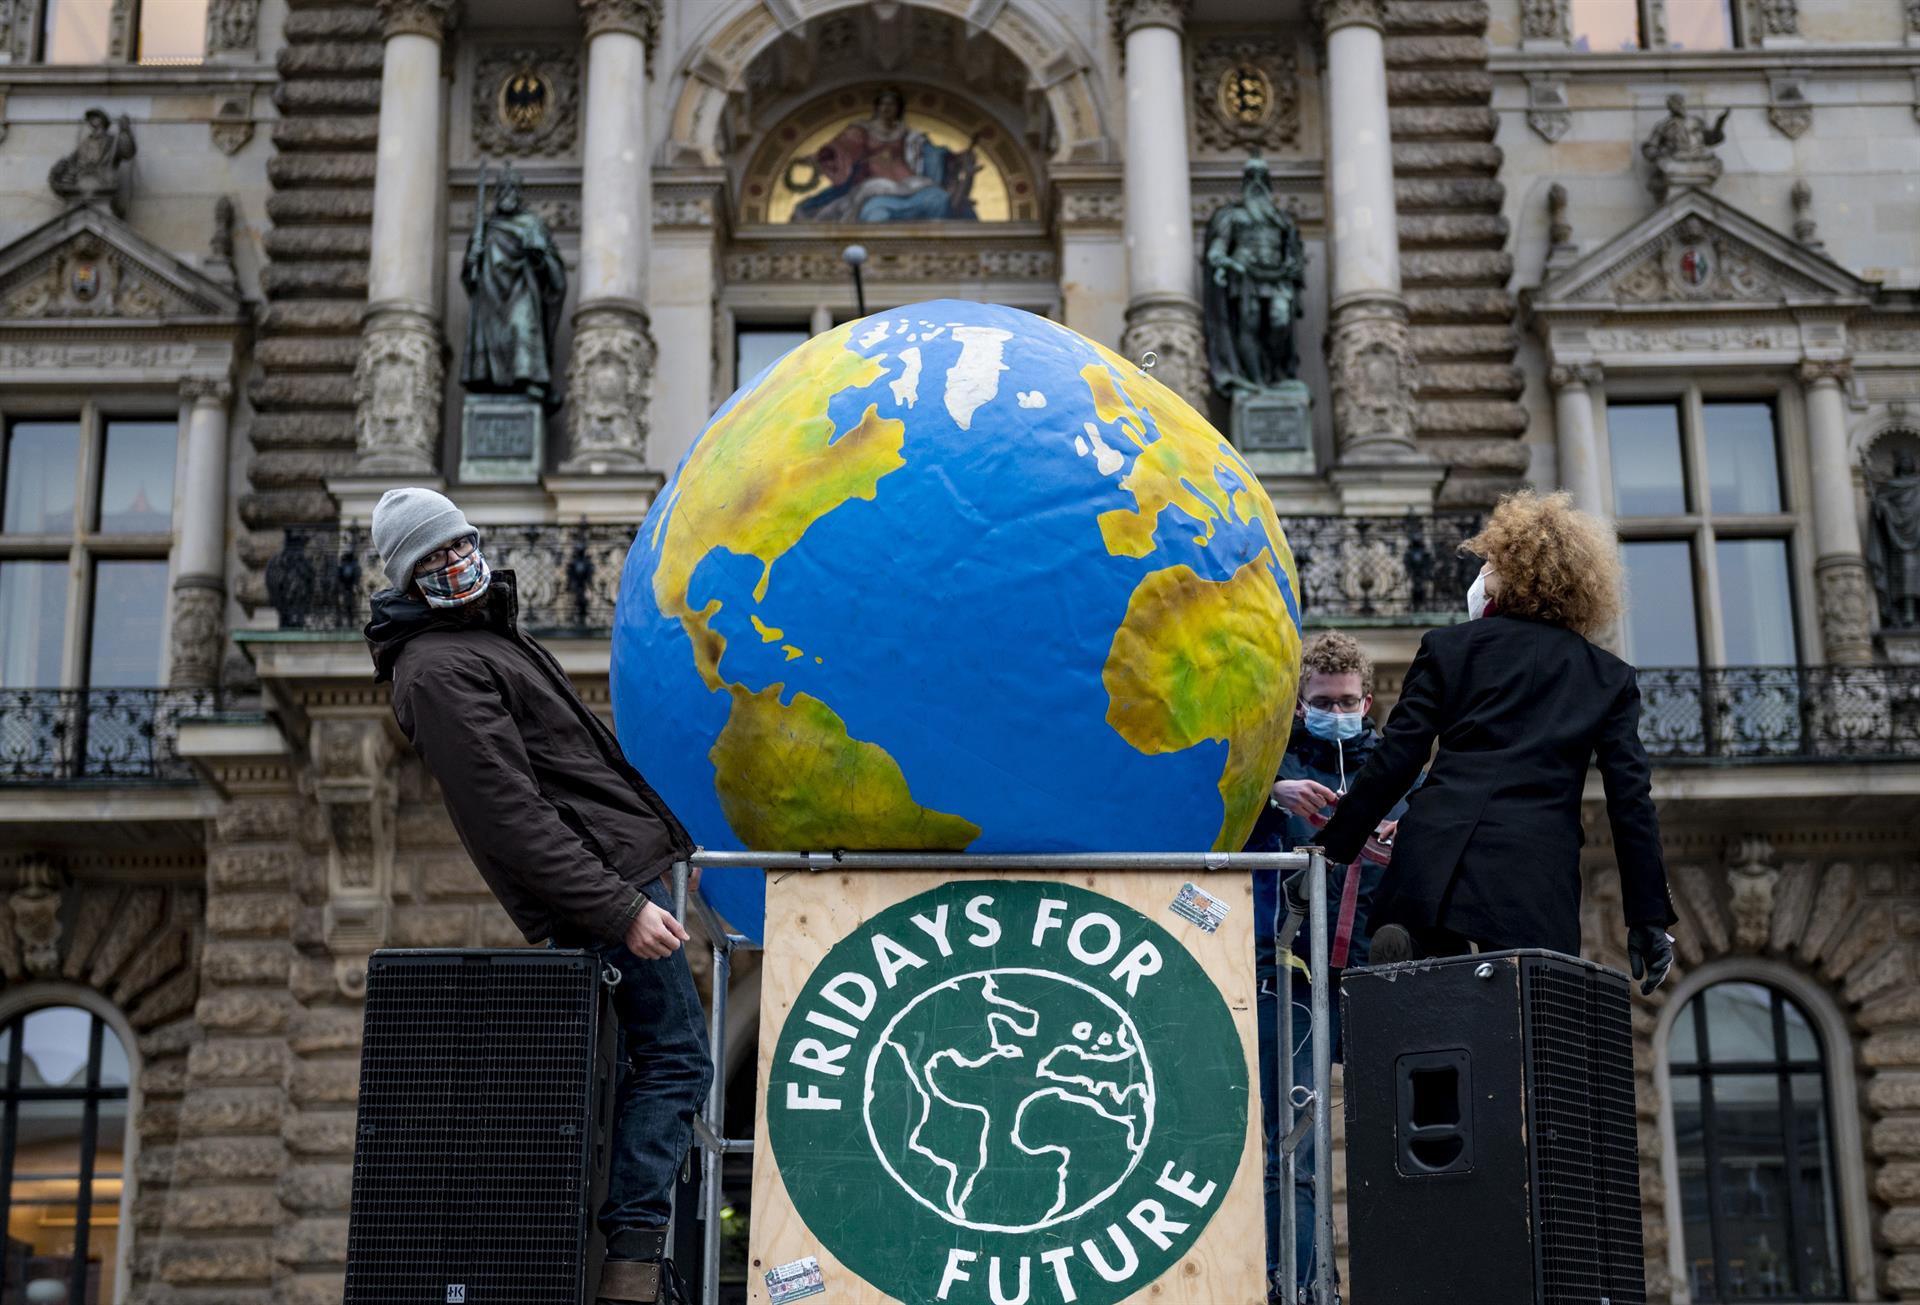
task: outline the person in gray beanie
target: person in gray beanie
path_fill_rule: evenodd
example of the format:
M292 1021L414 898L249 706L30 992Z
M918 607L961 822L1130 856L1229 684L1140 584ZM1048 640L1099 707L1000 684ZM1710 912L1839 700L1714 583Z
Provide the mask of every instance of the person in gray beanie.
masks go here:
M665 1253L673 1180L691 1143L693 1116L706 1100L712 1071L700 1002L681 946L688 935L673 915L663 876L694 844L667 805L626 760L612 731L583 704L554 657L519 628L513 572L490 570L477 531L453 502L433 490L406 487L385 493L373 511L372 538L392 587L376 593L366 634L378 682L391 681L395 718L440 787L457 834L491 890L529 942L590 949L622 975L614 993L623 1046L607 1197L597 1216L608 1247L598 1295L603 1305L684 1300L683 1284Z

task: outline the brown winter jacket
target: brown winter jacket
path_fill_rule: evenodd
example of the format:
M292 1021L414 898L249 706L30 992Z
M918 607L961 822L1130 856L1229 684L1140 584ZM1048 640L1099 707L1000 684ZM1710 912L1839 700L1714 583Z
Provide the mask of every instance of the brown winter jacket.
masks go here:
M560 935L618 942L645 900L639 890L693 850L691 839L661 798L625 760L614 734L581 702L553 656L518 629L513 572L498 570L484 599L470 608L438 609L393 589L377 593L366 632L378 682L391 679L395 717L439 784L458 835L492 891L530 943Z

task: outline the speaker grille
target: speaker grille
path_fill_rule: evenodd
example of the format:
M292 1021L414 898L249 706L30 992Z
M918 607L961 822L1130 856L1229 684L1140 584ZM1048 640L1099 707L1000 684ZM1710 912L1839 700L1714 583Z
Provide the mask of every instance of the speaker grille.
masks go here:
M594 1152L599 995L597 967L578 952L377 953L369 965L345 1298L347 1305L579 1305L582 1299Z
M1616 975L1532 956L1526 962L1528 1045L1531 1072L1537 1241L1541 1305L1645 1305L1630 1002L1625 986Z

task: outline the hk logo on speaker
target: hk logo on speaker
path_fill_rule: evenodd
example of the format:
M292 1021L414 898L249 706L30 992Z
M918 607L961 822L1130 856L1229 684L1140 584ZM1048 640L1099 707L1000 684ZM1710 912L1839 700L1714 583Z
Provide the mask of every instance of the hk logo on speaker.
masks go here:
M970 1305L1017 1301L1040 1305L1110 1305L1143 1289L1188 1254L1225 1196L1247 1143L1248 1074L1228 1004L1196 960L1161 926L1116 900L1058 882L952 882L877 914L835 945L811 973L782 1028L769 1079L768 1127L780 1174L799 1214L826 1250L889 1297Z
M466 1288L464 1284L448 1284L446 1291L446 1305L465 1305L466 1299Z

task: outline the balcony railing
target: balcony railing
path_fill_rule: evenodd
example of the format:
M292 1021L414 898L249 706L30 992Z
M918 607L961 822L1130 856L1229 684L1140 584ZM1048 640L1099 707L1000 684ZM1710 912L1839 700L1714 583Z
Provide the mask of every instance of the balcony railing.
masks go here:
M1642 668L1639 672L1642 705L1641 738L1657 762L1846 761L1920 760L1920 666L1861 666L1693 668Z
M209 689L0 689L0 785L105 781L122 782L185 782L194 779L193 767L178 755L177 738L180 721L213 714L220 709L219 692Z
M1479 562L1459 557L1458 545L1478 531L1482 518L1470 513L1390 518L1303 516L1282 519L1300 571L1303 607L1308 619L1383 619L1436 617L1461 611ZM609 632L622 567L637 528L629 525L522 525L486 527L483 535L490 564L516 571L523 625L537 633L587 636ZM354 527L288 527L284 547L267 569L268 594L284 629L327 632L357 631L368 619L370 594L387 583L366 531Z
M604 635L610 631L622 567L637 528L631 525L581 525L569 527L546 525L492 526L481 529L489 565L515 571L521 624L535 634ZM268 597L279 613L282 629L321 632L356 631L368 620L371 594L389 585L367 532L355 527L288 527L284 547L266 569Z
M1397 517L1297 516L1280 520L1294 554L1300 578L1302 611L1308 621L1426 618L1463 613L1466 594L1481 566L1479 559L1460 556L1459 546L1479 531L1483 519L1476 513L1451 513ZM1430 620L1418 619L1407 623L1430 624Z

